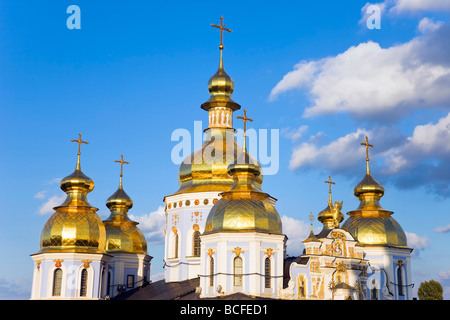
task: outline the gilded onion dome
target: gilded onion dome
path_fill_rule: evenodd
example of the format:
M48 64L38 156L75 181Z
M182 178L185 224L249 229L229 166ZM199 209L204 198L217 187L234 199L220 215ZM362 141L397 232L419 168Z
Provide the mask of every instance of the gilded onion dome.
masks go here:
M94 182L81 171L80 164L80 151L79 149L77 163L75 171L60 182L60 187L67 195L65 201L59 206L53 208L55 211L45 224L41 232L40 243L40 252L74 252L105 253L105 247L106 237L105 226L96 212L98 209L90 205L87 199L87 193L91 192L94 188ZM71 140L80 144L85 142L81 140L81 133L78 140Z
M329 184L329 198L327 203L327 207L318 214L318 219L323 225L323 229L328 229L339 228L339 224L344 220L344 216L340 209L342 208L342 201L340 204L337 200L333 206L332 198L331 185L336 183L331 181L331 176L329 176L329 180L324 182Z
M366 159L367 163L365 177L354 187L354 195L360 200L360 204L357 209L347 213L350 217L344 222L341 228L349 232L357 240L363 245L370 246L407 247L407 241L405 233L399 223L391 216L393 212L384 209L379 202L385 191L383 186L371 175L369 165L368 154ZM368 149L369 145L366 136L366 144L361 143Z
M147 254L147 242L141 230L137 227L138 223L131 220L128 216L128 212L133 206L133 202L132 200L123 189L122 180L123 175L122 172L123 164L128 162L123 161L123 154L122 159L116 162L121 162L121 171L119 187L106 201L106 205L110 210L110 215L107 219L103 221L106 229L106 249L107 253L113 253L122 252L140 254Z
M231 190L221 193L221 198L211 209L206 222L204 234L219 232L261 232L275 234L282 234L282 223L280 217L271 200L269 195L261 191L261 185L257 178L263 171L258 163L247 151L244 144L244 148L235 162L229 165L228 172L234 181Z

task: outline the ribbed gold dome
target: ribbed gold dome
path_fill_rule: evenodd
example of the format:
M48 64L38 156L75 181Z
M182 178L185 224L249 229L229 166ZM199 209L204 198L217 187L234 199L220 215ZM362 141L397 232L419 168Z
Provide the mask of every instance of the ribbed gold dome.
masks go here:
M63 204L54 208L55 212L47 221L42 230L40 240L40 252L76 252L105 253L106 231L103 223L96 212L98 209L90 205L87 200L86 195L94 189L94 182L81 171L78 159L76 170L70 175L61 180L60 187L67 195L66 199Z
M106 200L106 205L110 210L110 215L107 219L103 221L106 229L106 251L109 253L122 252L140 254L147 254L147 242L141 230L137 227L138 223L129 219L128 214L128 210L132 208L133 204L132 200L123 189L122 184L122 176L121 176L118 190Z
M282 225L280 217L276 209L269 199L269 195L261 191L260 184L257 179L261 171L261 166L244 150L236 161L229 166L228 171L233 179L233 185L230 191L223 192L221 198L212 208L206 221L204 234L219 232L261 232L275 234L282 234Z
M399 223L391 216L394 212L383 209L379 202L380 198L384 195L384 187L371 176L368 171L362 181L355 187L354 192L355 196L359 198L360 202L359 207L355 210L347 213L350 217L344 222L341 228L347 231L358 241L363 245L374 246L407 247L407 239L405 233Z

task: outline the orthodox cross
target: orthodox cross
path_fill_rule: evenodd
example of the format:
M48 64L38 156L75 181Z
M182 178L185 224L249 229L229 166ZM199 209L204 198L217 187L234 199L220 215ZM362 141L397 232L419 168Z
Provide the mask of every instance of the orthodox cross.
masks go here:
M369 147L372 147L373 149L374 145L373 144L369 144L368 138L369 137L365 136L365 142L362 142L359 144L365 146L366 150L366 173L370 174L369 163Z
M120 175L122 178L123 174L123 165L125 164L129 164L129 162L123 160L123 154L121 154L121 160L116 160L114 161L121 164L121 171Z
M75 142L78 143L78 147L77 160L76 170L81 170L80 167L80 162L81 148L81 144L88 144L88 142L81 139L81 133L79 133L79 138L77 140L73 139L71 139L71 142Z
M121 167L120 180L120 187L122 187L122 183L123 171L123 165L125 164L129 164L129 162L124 161L123 158L123 154L121 154L121 160L115 160L115 162L120 163Z
M210 25L213 27L215 27L219 29L220 31L220 42L219 49L222 50L223 50L224 46L223 45L223 31L232 32L232 30L230 29L225 28L223 22L223 16L221 16L221 18L220 16L221 22L220 26L213 24Z
M81 145L82 143L87 144L88 144L88 142L81 139L81 135L83 134L79 133L79 138L77 140L73 139L71 139L71 142L75 142L78 143L79 147L78 145L78 155L82 154L81 153L80 150L81 152Z
M332 199L331 194L332 194L331 187L332 183L333 185L336 183L331 181L331 176L329 176L329 180L323 182L330 184L329 185L329 200L331 204Z
M243 117L239 116L237 116L237 119L242 119L244 123L244 149L246 149L246 122L249 121L253 122L253 119L247 117L246 113L246 109L244 109L244 115Z

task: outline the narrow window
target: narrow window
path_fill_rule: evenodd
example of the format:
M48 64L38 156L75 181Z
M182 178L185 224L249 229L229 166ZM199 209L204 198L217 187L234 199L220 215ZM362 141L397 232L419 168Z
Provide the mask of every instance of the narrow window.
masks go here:
M209 286L213 287L214 285L214 261L213 257L210 257L210 277Z
M200 233L199 231L195 231L193 235L193 256L198 257L200 256L200 248L201 250L200 241Z
M127 278L127 288L134 288L134 275L128 275Z
M242 277L243 269L242 262L242 258L238 257L235 257L234 260L234 286L242 286Z
M266 257L265 260L265 288L270 288L271 286L271 265L270 258Z
M397 269L397 274L398 292L399 296L404 296L403 289L403 281L402 272L402 268L400 265Z
M52 295L55 296L59 296L61 295L62 279L62 270L59 268L58 268L54 271L53 278L53 290Z
M178 233L175 233L174 240L174 256L172 257L177 258L178 258L178 246L179 238Z
M81 298L82 297L85 297L87 293L87 277L88 273L86 269L83 269L81 273L80 293Z

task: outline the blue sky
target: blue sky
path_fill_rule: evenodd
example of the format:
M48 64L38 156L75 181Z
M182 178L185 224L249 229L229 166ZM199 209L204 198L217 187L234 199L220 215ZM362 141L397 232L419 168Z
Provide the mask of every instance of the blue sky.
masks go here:
M381 29L367 29L366 1L280 1L276 2L246 1L210 2L78 1L0 1L0 151L0 199L2 203L0 231L0 299L29 299L34 265L29 255L39 251L39 233L52 212L48 209L63 202L64 194L59 188L59 181L75 168L77 146L69 141L82 132L89 145L82 147L82 170L95 181L95 190L87 196L102 218L108 217L105 201L117 189L120 169L114 162L123 154L130 163L124 170L124 188L135 201L130 213L147 236L155 280L163 270L163 197L177 191L178 165L171 161L172 131L181 128L193 131L195 121L202 121L205 129L208 115L199 105L208 100L207 81L217 70L219 33L209 25L220 22L220 15L233 33L225 35L224 61L226 70L236 83L233 97L255 120L250 126L255 129L279 129L279 169L276 175L265 176L263 190L278 199L277 206L289 239L288 254L300 254L300 242L308 235L310 211L316 214L326 207L328 187L324 182L330 174L335 183L332 198L344 202L343 213L356 209L358 201L353 195L353 188L363 177L365 168L364 149L359 144L367 133L375 146L371 152L372 173L387 191L381 203L404 228L413 251L413 271L414 293L422 281L433 279L443 283L446 299L450 298L450 250L447 245L450 229L449 208L450 184L450 50L450 5L444 0L388 0L376 3L381 11ZM81 29L69 30L66 25L68 5L77 4L81 10ZM314 227L320 230L320 222L314 221ZM243 125L235 121L235 129Z

